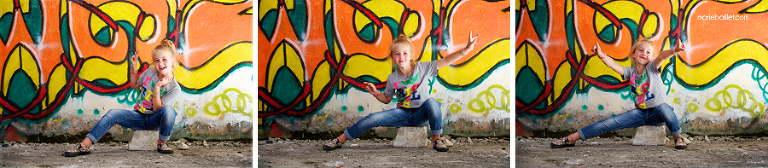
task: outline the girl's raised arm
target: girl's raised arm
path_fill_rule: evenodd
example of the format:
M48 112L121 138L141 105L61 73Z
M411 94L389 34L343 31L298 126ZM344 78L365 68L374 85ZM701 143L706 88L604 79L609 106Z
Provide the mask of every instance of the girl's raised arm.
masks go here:
M131 88L135 89L139 89L140 87L141 86L137 83L138 75L138 67L140 66L137 66L138 62L138 53L136 50L130 60L129 71L130 74L129 79L130 83L129 83Z
M663 61L668 59L672 57L672 56L681 52L685 52L685 47L679 39L678 40L674 49L668 50L666 50L659 52L659 54L654 61L654 67L658 69L662 64Z
M472 50L479 34L473 37L471 32L470 31L469 41L465 47L460 51L452 53L444 57L443 59L437 60L436 64L438 69L442 67L446 66L458 60L462 57L466 55L468 52Z
M603 63L618 73L623 76L624 71L624 67L623 67L617 63L610 57L606 55L602 51L598 43L596 41L596 44L592 49L596 56L598 56Z

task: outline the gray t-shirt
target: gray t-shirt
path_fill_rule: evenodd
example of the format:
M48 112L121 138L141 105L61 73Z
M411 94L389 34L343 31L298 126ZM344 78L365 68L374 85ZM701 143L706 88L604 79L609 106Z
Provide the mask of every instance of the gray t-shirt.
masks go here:
M437 68L436 61L432 61L428 62L420 62L415 65L414 69L411 73L404 76L395 71L389 75L384 93L388 97L395 96L394 100L396 101L398 107L407 108L418 108L423 102L429 98L430 91L429 82L428 80L437 75Z
M139 91L139 95L137 103L134 107L134 109L142 113L146 114L150 114L154 113L152 101L153 92L155 84L159 81L158 75L157 71L153 68L148 68L138 77L137 82L140 86ZM172 81L165 85L160 88L161 92L161 102L165 105L173 106L175 102L177 97L180 93L180 87L178 83L174 78Z
M643 109L654 108L663 103L665 103L664 96L664 90L662 81L660 75L660 70L653 66L655 59L646 65L645 69L643 74L637 74L636 68L632 67L624 67L624 72L623 79L631 81L630 82L632 98L635 104L635 108Z

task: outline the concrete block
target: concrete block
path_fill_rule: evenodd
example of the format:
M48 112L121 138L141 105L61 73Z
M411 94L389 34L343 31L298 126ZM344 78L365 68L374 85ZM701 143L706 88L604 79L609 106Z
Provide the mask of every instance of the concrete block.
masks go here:
M157 148L157 141L159 138L159 131L155 130L132 130L131 129L129 137L130 135L129 145L128 143L129 150L156 150Z
M396 133L394 137L393 144L394 147L424 147L428 145L429 141L427 133L427 127L400 127L396 129Z
M632 140L632 144L635 145L653 145L657 146L664 145L666 139L666 130L667 130L666 126L653 126L649 125L647 126L643 126L636 128L636 131L634 136Z

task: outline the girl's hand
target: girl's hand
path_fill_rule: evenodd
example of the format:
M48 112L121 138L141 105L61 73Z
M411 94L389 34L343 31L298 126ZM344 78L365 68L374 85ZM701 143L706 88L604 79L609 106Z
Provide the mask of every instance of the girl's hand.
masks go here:
M163 78L159 79L159 80L155 85L155 89L157 90L166 84L167 84L174 78L170 77L165 77L167 78Z
M605 55L601 49L598 43L596 42L595 41L596 45L592 48L592 52L601 59L605 56L602 55Z
M680 39L678 39L677 43L674 49L673 50L674 53L677 54L680 52L685 52L685 44L684 46Z
M369 92L371 94L375 96L375 95L380 93L376 88L374 84L368 82L364 82L365 88L365 90Z
M462 55L464 55L468 54L468 52L472 50L476 42L479 35L472 36L472 30L469 35L469 41L467 45L466 45L464 49L462 49Z
M136 51L131 58L131 66L129 67L131 71L131 72L136 73L137 73L138 70L136 69L139 67L133 67L136 66L138 63L138 54L137 52L139 51Z

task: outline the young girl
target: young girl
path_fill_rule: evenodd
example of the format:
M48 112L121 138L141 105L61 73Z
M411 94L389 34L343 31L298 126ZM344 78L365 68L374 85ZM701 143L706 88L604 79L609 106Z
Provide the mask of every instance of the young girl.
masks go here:
M174 77L174 68L176 64L176 56L174 44L168 40L164 40L152 51L154 68L149 68L138 76L137 67L138 60L136 52L131 58L130 81L131 88L140 90L139 99L133 110L113 109L106 113L86 136L87 137L73 149L65 152L65 156L70 157L88 154L90 153L90 146L104 136L111 127L116 124L136 130L159 130L159 138L157 142L157 151L164 154L172 154L173 152L165 143L170 137L175 120L176 112L173 108L176 98L180 92L180 88L178 83Z
M449 150L447 146L440 140L442 116L440 109L440 103L433 98L429 97L430 90L428 86L420 86L427 85L430 78L437 75L437 70L456 61L473 49L477 36L472 37L472 33L470 32L469 42L461 51L450 54L444 58L436 61L424 62L419 62L414 58L418 55L413 51L413 47L409 38L403 35L394 40L391 45L389 55L396 67L397 71L390 74L387 79L386 88L382 94L378 91L372 83L365 82L366 87L365 89L379 101L386 104L392 101L393 97L397 102L397 108L376 113L371 114L355 123L341 135L322 146L324 150L333 150L341 147L344 142L355 138L373 127L384 126L392 127L415 126L423 126L428 124L431 128L433 147L436 151L445 152Z
M663 61L668 59L679 52L684 52L685 48L679 40L674 49L661 51L657 57L653 60L653 56L655 45L649 40L640 40L634 44L628 57L632 59L633 67L622 67L610 57L606 56L598 45L594 46L592 50L602 61L606 65L623 76L623 80L629 80L632 93L632 98L635 104L635 108L626 112L598 122L579 130L578 131L551 144L551 148L570 147L575 146L575 141L579 139L584 140L597 136L605 132L627 128L632 128L647 125L655 125L660 126L665 124L673 136L676 149L684 149L688 147L681 135L681 127L672 107L665 103L663 85L660 75L660 68Z

